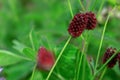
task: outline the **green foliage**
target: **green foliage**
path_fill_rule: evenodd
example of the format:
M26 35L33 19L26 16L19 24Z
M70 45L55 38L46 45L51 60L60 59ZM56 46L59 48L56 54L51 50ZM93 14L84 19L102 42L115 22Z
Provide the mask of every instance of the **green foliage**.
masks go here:
M88 47L86 47L86 51L83 56L82 62L80 67L79 80L90 80L93 75L94 70L95 66L96 57L97 55L102 33L106 19L113 6L117 6L115 11L113 13L115 14L110 17L110 18L107 25L101 49L97 67L98 69L101 67L102 63L102 57L107 47L114 47L118 49L120 48L120 36L119 32L120 28L120 18L119 16L120 4L119 0L52 0L0 0L0 67L4 68L2 73L0 73L0 77L3 76L8 80L27 80L31 79L32 74L33 75L33 79L31 80L45 80L48 75L49 71L44 71L40 70L35 67L37 58L37 53L40 47L43 46L54 53L56 58L56 60L60 53L60 52L65 44L66 39L69 35L67 31L67 29L71 20L71 14L75 14L81 12L93 11L96 15L97 16L98 24L96 29L91 31L86 31L82 33L82 35L86 40L88 44ZM82 52L83 44L83 39L79 38L75 39L76 38L72 38L72 39L67 46L64 51L50 77L49 80L71 80L75 79L77 69L79 64L78 63L77 58L81 56ZM119 80L120 78L120 71L117 64L113 69L107 69L103 77L103 80ZM102 69L99 74L94 77L98 78L101 76L102 71ZM93 61L89 61L88 56L91 56L92 60ZM72 6L71 7L71 11L69 11L70 6ZM68 6L68 1L70 2L70 5L69 5ZM85 35L87 34L88 36Z
M11 52L3 50L0 50L0 66L6 66L14 64L18 62L23 59L24 58L22 58L19 56Z

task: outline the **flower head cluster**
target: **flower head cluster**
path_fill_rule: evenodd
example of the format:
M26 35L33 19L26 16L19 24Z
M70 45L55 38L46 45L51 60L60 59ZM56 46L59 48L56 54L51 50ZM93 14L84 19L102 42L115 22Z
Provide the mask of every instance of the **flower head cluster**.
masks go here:
M103 57L103 63L105 63L111 56L112 58L112 55L116 53L117 49L116 51L116 48L113 48L111 47L107 49ZM120 53L117 53L110 61L107 65L108 69L109 68L115 67L114 66L117 62L118 60L119 66L120 68Z
M69 34L73 37L79 37L85 29L89 30L93 30L96 26L97 22L97 20L94 13L90 12L86 12L88 13L80 13L75 15L70 24L68 30Z

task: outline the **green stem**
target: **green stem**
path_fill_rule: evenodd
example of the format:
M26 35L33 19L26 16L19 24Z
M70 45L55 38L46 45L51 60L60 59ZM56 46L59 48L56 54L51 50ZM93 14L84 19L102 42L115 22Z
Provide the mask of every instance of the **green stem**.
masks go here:
M35 48L33 40L32 33L33 29L32 29L29 35L30 42L32 46L33 50L35 50Z
M50 80L49 79L55 67L62 55L65 49L70 41L72 37L70 36L64 46L60 53L55 62L48 75L46 79L46 80Z
M104 37L104 36L106 29L108 21L112 13L112 11L117 7L115 6L110 13L109 13L105 23L104 28L102 34L100 43L97 56L95 67L95 71L96 71L97 66L100 54L100 52L101 50Z
M72 8L70 2L70 0L68 0L68 3L70 11L70 12L73 19L73 15Z
M36 63L33 69L32 76L31 74L31 79L29 80L33 80L35 72L36 67Z
M107 67L105 67L101 75L99 80L103 80L102 79L104 75L107 70Z
M85 73L86 61L85 63L86 59L84 55L83 67L83 69L82 73L83 71L82 76L82 80L85 80Z
M97 16L98 17L104 4L106 0L102 0L102 2L98 11Z
M97 0L95 0L95 1L92 7L91 11L93 11L96 6Z
M82 60L84 53L86 43L84 42L82 53L79 60L78 67L77 80L79 80L79 74L82 61Z
M95 71L96 71L97 65L99 59L100 53L102 46L103 41L105 32L107 25L110 15L111 14L109 14L105 23L104 28L102 34L100 43L97 56L95 67Z
M81 0L78 0L83 11L85 11L85 8L82 3Z

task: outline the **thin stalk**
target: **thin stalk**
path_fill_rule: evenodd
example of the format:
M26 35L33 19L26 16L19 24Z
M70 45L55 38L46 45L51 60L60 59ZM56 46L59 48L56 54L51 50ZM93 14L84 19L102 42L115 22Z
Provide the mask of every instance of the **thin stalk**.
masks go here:
M30 42L32 46L33 50L35 50L35 46L33 40L32 33L33 29L32 29L29 35Z
M73 19L73 13L72 8L70 2L70 0L68 0L68 4L70 11L72 17Z
M85 8L82 3L81 0L78 0L83 11L85 11Z
M79 80L79 74L82 61L82 59L84 54L85 48L85 44L87 43L84 43L81 56L80 57L78 65L78 71L77 76L77 80Z
M97 66L100 54L100 53L102 46L103 41L105 32L106 30L107 24L110 17L110 14L109 14L105 23L104 28L102 34L100 43L97 56L95 67L95 72L97 67Z
M74 80L76 80L77 76L78 66L77 66L79 62L80 52L80 51L79 49L76 55L76 64L75 71Z
M102 0L100 7L98 11L97 16L98 17L104 4L106 0Z
M58 76L59 80L65 80L65 78L59 74L58 74L54 72L53 71L54 76L55 74L57 78Z
M54 69L62 55L65 49L70 41L72 37L70 36L64 46L60 53L55 62L48 75L46 79L46 80L50 80L49 79Z
M116 7L116 5L110 13L109 13L105 23L104 28L102 34L100 43L97 56L95 67L95 72L97 67L97 66L100 54L100 53L102 46L103 41L105 32L106 30L107 24L112 12Z
M99 80L103 80L102 79L104 75L107 70L107 67L105 67L101 75Z
M83 66L83 72L82 70L83 74L82 72L83 76L82 74L82 80L85 80L85 73L86 61L85 63L86 59L84 54Z
M36 67L36 63L33 69L32 76L31 74L31 79L29 80L33 80L35 72Z
M91 11L93 11L96 6L97 2L97 0L95 0L95 1L92 7Z

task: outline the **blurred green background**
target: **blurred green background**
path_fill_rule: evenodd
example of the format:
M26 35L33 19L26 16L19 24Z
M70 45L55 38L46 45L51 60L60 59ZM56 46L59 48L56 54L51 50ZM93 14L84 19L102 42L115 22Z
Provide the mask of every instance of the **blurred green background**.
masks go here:
M14 52L16 52L14 44L19 44L19 42L27 46L32 47L31 42L29 37L31 31L34 31L34 35L36 36L38 43L38 45L36 42L37 50L40 46L44 46L52 50L53 50L60 44L65 42L69 35L67 31L70 22L72 18L69 8L67 0L0 0L0 49L8 50ZM105 24L106 18L108 14L115 5L117 5L117 7L113 13L109 20L105 34L104 40L101 53L101 57L107 47L111 46L113 47L120 48L120 0L97 0L96 6L94 8L93 12L96 14L98 22L97 28L93 31L89 31L90 36L89 41L88 52L87 50L88 55L92 55L95 60L98 49L100 40L104 24ZM118 72L118 68L114 68L108 72L104 78L104 80L119 80L120 78L120 69ZM81 12L83 12L78 0L70 0L72 8L74 14ZM85 12L90 11L95 0L82 0L82 2L86 10ZM77 37L77 39L70 43L72 44L76 47L78 47L80 43L81 39ZM103 1L103 6L102 6L100 11L98 11L102 3ZM83 37L87 32L86 30L83 34ZM24 64L24 62L20 64ZM29 64L28 62L26 65ZM27 75L30 76L30 75L31 74ZM14 69L13 72L14 74Z

